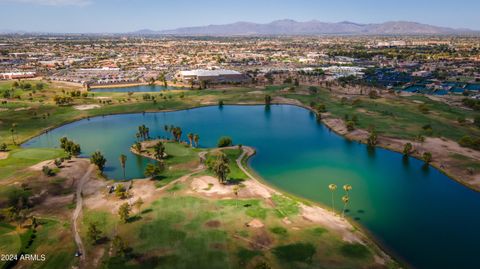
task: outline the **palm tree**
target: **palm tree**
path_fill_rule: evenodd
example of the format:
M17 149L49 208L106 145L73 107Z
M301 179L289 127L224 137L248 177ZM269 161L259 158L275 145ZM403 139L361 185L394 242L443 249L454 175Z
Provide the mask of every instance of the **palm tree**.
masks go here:
M349 196L349 191L352 190L352 186L348 184L347 184L343 186L343 188L345 191L347 196Z
M331 195L332 207L332 212L335 213L334 203L334 199L333 195L335 190L337 189L337 185L335 184L331 184L328 186L330 191L331 191Z
M195 143L195 147L198 147L199 137L199 135L198 134L194 134L194 137L193 138Z
M342 218L344 218L344 214L348 203L349 203L349 197L348 195L344 195L342 198L343 204L344 202L344 207L342 213Z
M237 199L236 200L236 207L238 203L238 196L240 188L237 184L235 187L234 185L233 192L235 195Z
M193 147L193 141L194 135L191 133L189 133L188 136L189 142L191 147Z
M138 152L139 153L143 152L142 151L142 146L140 142L136 142L134 146L135 148Z
M17 125L15 124L17 123L13 123L11 128L10 130L12 138L12 141L14 145L16 145L15 136L15 131L16 131L15 129Z
M164 129L166 133L169 133L169 126L168 125L164 125Z
M160 141L158 143L154 145L154 157L158 160L163 159L165 154L165 148L164 144Z
M229 172L230 174L229 160L227 156L226 156L222 151L218 156L216 161L214 163L212 169L214 173L217 177L218 178L220 183L222 184L226 183Z
M123 170L123 176L125 180L126 177L125 169L127 158L127 156L123 154L121 154L119 159Z

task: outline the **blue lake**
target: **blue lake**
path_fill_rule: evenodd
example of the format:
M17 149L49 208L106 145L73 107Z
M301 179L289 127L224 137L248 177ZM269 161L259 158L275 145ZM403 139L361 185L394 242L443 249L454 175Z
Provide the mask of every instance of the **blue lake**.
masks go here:
M314 115L309 111L295 106L279 105L267 109L263 106L242 106L206 107L174 112L114 115L78 121L61 127L28 141L24 147L58 147L60 137L66 136L81 144L85 156L96 150L102 151L108 160L106 174L113 178L122 178L122 171L118 159L120 154L127 155L127 176L131 178L143 177L144 167L150 160L130 154L129 148L135 141L137 126L144 124L150 127L152 137L165 136L164 125L174 125L182 127L184 134L191 132L199 134L201 147L214 147L219 136L230 135L235 143L252 146L257 149L257 154L251 160L250 165L261 177L272 185L296 195L330 206L330 194L327 184L334 183L338 185L348 184L352 185L350 210L347 215L365 227L390 253L417 268L480 268L478 256L480 237L480 194L457 183L433 168L425 167L422 161L414 159L404 159L401 154L382 149L369 149L364 145L344 139L317 122ZM336 195L338 205L343 194L339 189Z

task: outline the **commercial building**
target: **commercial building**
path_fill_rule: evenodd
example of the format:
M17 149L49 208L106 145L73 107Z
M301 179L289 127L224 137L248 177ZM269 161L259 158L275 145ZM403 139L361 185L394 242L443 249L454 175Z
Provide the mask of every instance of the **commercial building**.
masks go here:
M197 69L193 70L189 70L179 71L175 74L175 78L180 81L184 82L199 81L207 81L211 83L225 83L244 82L248 80L248 76L240 72L232 70L220 69L211 69L213 70L205 69Z
M4 80L11 79L20 79L29 78L33 78L37 75L36 74L35 72L10 72L8 73L0 73L0 79Z

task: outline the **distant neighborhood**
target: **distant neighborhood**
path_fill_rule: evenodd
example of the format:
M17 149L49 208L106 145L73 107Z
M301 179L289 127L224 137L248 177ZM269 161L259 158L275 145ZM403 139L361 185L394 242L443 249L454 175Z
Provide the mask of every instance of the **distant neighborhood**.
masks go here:
M244 85L249 84L282 84L286 80L296 80L305 84L318 84L330 81L361 85L368 85L385 89L414 94L451 95L463 95L477 98L480 90L480 49L476 37L441 36L421 37L299 37L216 38L192 39L177 37L155 37L114 36L91 40L80 36L69 38L68 42L54 37L43 38L13 35L0 37L0 79L27 79L37 77L53 80L80 84L87 88L120 84L150 84L156 82L173 86L178 85L194 87L211 86L218 84ZM134 49L133 44L140 46L140 50Z

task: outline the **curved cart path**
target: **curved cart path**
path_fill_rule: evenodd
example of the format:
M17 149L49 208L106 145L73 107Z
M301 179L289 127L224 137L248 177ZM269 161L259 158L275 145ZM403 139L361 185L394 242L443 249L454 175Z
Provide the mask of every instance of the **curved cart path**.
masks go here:
M83 187L86 182L90 177L91 173L93 172L95 167L94 165L90 165L88 169L81 179L80 180L77 185L76 194L76 207L73 214L72 218L74 237L77 247L78 251L81 253L80 258L81 262L85 260L85 252L84 245L83 245L81 237L80 237L78 228L77 221L78 218L82 212L83 208L83 200L82 193Z

